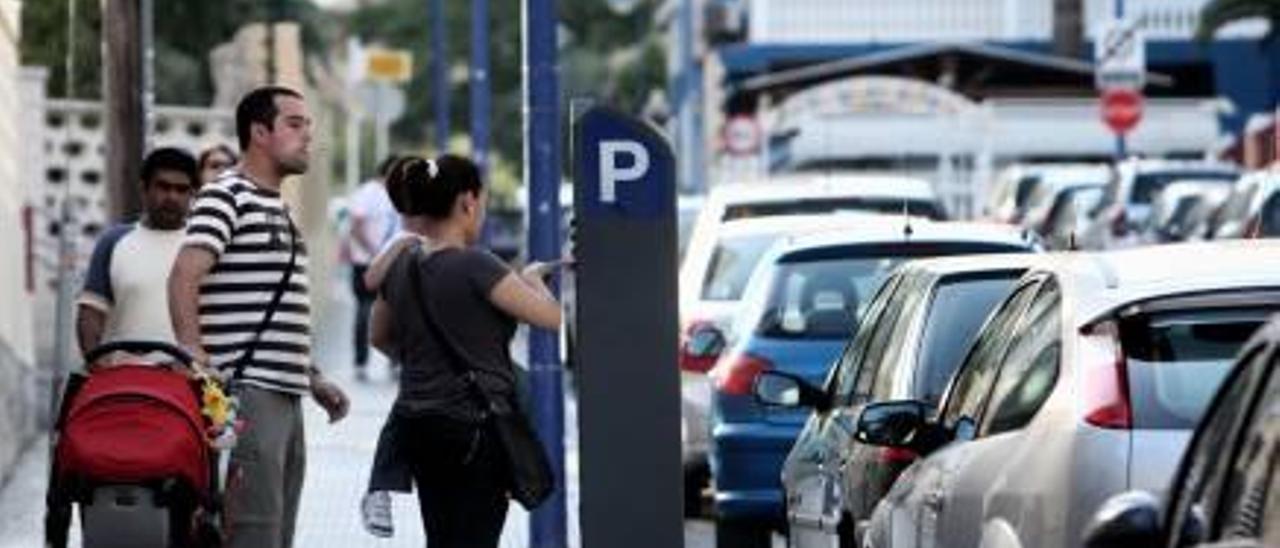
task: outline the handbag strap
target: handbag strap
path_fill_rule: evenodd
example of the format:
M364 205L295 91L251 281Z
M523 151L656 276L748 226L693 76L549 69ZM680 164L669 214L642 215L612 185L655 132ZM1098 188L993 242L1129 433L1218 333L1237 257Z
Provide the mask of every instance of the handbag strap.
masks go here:
M237 380L243 378L244 370L252 360L257 346L263 334L268 327L281 301L291 279L292 274L296 264L298 250L297 233L295 226L286 213L285 217L290 236L290 256L288 264L280 280L275 289L261 322L256 329L247 347L235 363L232 379Z
M453 341L439 324L422 292L422 284L421 267L424 257L421 243L410 250L411 265L409 264L411 292L425 324L446 351L450 368L455 374L463 379L471 396L480 406L483 414L494 410L493 402L479 384L474 367L467 366L474 362L468 358L464 350Z

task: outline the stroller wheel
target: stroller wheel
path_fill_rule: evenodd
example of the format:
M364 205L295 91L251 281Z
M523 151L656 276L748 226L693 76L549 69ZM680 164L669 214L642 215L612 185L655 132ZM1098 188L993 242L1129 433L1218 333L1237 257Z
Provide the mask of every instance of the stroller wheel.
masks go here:
M171 531L170 508L161 505L154 490L143 486L131 485L107 485L95 489L89 502L80 506L84 548L166 548L170 545Z

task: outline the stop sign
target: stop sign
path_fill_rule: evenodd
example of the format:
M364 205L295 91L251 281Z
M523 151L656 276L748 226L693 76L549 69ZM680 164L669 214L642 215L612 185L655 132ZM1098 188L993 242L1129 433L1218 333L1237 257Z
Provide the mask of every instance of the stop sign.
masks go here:
M1142 116L1143 100L1142 95L1136 90L1125 88L1112 88L1104 90L1101 99L1102 120L1116 133L1122 134L1127 132L1137 125Z

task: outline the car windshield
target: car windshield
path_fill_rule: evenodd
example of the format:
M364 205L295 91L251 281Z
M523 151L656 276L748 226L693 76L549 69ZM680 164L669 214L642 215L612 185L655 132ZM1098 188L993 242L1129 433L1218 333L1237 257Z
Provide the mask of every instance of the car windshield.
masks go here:
M1027 249L1008 244L956 242L921 242L909 244L854 245L805 250L786 256L777 264L763 295L763 305L755 316L754 332L763 337L795 339L842 339L850 335L878 286L900 262L913 258L980 253L1019 252Z
M723 220L727 221L745 218L788 215L819 214L837 212L853 212L901 214L905 206L910 215L944 221L945 216L935 203L925 200L896 198L834 197L830 198L796 199L786 201L733 204L726 207Z
M1238 176L1231 171L1211 170L1178 170L1141 173L1135 176L1131 202L1135 204L1150 204L1158 193L1166 186L1175 181L1183 179L1194 179L1198 181L1213 182L1220 182L1224 184L1232 184Z
M939 401L948 381L963 359L982 324L991 311L1010 291L1020 272L1009 271L992 275L953 277L941 282L936 290L926 318L923 333L919 340L920 356L914 389L914 395L933 405Z
M769 246L779 238L780 234L762 234L721 239L712 254L702 288L701 299L711 301L736 301L740 299L751 273Z
M1122 321L1122 343L1126 361L1134 427L1142 429L1190 429L1194 427L1231 366L1236 355L1247 340L1279 307L1254 307L1225 309L1217 308L1144 315Z
M1266 201L1261 208L1259 234L1263 237L1271 238L1280 237L1280 193L1273 193Z

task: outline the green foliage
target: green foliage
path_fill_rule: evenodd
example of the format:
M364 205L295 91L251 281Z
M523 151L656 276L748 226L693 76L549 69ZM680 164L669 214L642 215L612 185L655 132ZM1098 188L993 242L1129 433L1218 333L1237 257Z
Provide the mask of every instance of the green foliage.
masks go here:
M618 16L600 0L562 0L558 1L561 29L568 41L560 53L561 97L587 96L638 113L651 89L665 87L665 63L659 36L652 33L653 13L659 1L647 0L629 15ZM408 102L405 116L391 128L396 149L424 148L433 118L428 65L430 58L430 28L426 0L387 0L356 10L347 19L348 34L361 38L364 43L411 50L414 54L414 75L405 87ZM517 165L523 156L521 1L490 0L490 82L492 97L492 146L496 154L494 163L508 162ZM450 74L465 74L470 61L470 2L445 1ZM451 127L455 135L468 133L469 90L467 81L453 81L449 91ZM452 140L450 150L466 152L454 145Z
M66 95L66 68L68 2L64 0L44 0L35 2L24 2L22 8L21 64L50 68L49 93L61 97ZM100 35L101 17L100 0L75 0L77 15L75 29L75 85L74 96L78 98L97 98L101 96L102 84Z
M239 28L248 23L271 20L297 21L301 25L304 51L312 55L324 53L327 45L335 41L336 24L308 0L153 0L155 41L155 69L157 101L162 104L207 105L212 101L213 85L209 63L209 51L232 39ZM65 58L67 31L67 2L63 0L42 0L23 4L22 63L51 68L50 94L59 97L65 95ZM100 98L102 89L101 28L101 0L75 0L77 4L76 44L76 97L81 98Z

